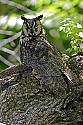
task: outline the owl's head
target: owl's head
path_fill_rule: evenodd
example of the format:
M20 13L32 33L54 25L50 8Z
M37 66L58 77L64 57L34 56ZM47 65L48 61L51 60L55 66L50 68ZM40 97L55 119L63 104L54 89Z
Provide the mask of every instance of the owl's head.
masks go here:
M21 16L21 19L24 20L22 30L24 35L27 36L37 36L41 34L42 32L42 26L40 20L42 19L43 15L41 15L37 17L32 19L28 19L23 16Z

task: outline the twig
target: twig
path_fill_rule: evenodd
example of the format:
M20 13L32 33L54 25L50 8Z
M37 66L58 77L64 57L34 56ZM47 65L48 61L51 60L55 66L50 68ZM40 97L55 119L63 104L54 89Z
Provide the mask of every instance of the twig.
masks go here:
M0 30L0 34L10 35L14 35L15 33L16 32L5 30L7 31L3 30Z
M1 47L0 46L0 50L12 55L15 56L17 54L15 52L7 48Z
M4 41L0 43L0 47L1 47L10 42L18 38L19 37L20 37L21 32L19 32L17 33L11 37L7 38L9 39L2 40Z
M5 52L13 56L20 62L19 58L20 57L16 55L16 52L6 48L2 47L0 47L0 50ZM16 46L16 48L17 48L17 47ZM3 61L4 63L4 60Z
M0 60L4 63L9 66L13 66L13 64L0 55Z
M25 12L29 12L33 13L35 12L31 10L22 5L18 3L12 2L14 1L4 0L0 0L1 3L6 4L7 4L14 7L15 8L22 10Z

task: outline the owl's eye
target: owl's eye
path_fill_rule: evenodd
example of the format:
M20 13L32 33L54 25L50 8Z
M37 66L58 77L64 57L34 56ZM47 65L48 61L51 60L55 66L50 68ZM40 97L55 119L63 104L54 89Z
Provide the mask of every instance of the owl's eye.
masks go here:
M40 34L42 30L41 23L39 20L36 20L35 24L36 22L35 27L35 35L39 35Z
M28 28L29 28L27 23L25 21L23 24L23 31L26 36L30 35L29 34L28 32Z

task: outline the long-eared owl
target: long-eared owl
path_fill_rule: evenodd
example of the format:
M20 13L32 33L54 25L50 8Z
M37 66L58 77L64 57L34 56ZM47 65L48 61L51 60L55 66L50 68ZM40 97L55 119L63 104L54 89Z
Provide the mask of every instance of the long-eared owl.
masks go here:
M44 32L41 24L41 20L43 16L44 15L41 15L35 18L29 19L28 19L23 16L21 16L21 18L24 22L23 21L22 32L20 39L20 58L22 63L32 66L36 71L41 80L40 81L41 89L44 91L55 93L57 93L57 96L63 98L65 95L66 84L64 79L62 75L61 68L61 61L59 59L59 55L56 49L48 40Z

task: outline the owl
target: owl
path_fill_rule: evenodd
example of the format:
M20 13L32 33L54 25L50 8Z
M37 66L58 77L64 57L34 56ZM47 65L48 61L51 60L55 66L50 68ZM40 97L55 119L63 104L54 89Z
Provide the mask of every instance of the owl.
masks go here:
M63 98L65 95L65 91L67 86L63 76L62 77L61 66L61 61L59 57L59 55L56 49L48 40L41 23L41 19L43 18L43 15L40 15L40 16L30 19L28 19L23 16L21 16L21 18L24 22L23 21L22 32L20 38L20 57L21 63L23 63L29 65L34 68L38 75L40 79L40 84L41 88L43 91L55 94L56 92L57 97Z

